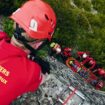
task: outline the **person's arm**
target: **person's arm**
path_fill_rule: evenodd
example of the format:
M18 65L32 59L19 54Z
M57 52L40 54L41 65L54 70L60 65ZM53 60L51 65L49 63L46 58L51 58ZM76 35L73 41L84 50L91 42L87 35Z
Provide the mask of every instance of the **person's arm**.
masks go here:
M29 85L30 83L29 88L28 86L26 91L35 91L37 88L38 90L38 88L45 80L47 76L50 72L50 66L48 62L44 60L43 61L40 57L36 57L31 55L27 57L30 59L28 64L29 66L28 65L29 69L29 73L28 74L30 78L29 79ZM30 61L31 60L33 61Z
M46 80L49 74L48 73L44 74L42 72L41 77L42 75L42 81L41 79L40 85L42 85Z
M27 92L32 91L36 91L38 89L44 78L43 77L40 65L34 62L32 62L28 61L27 64L27 75L26 86L24 91Z

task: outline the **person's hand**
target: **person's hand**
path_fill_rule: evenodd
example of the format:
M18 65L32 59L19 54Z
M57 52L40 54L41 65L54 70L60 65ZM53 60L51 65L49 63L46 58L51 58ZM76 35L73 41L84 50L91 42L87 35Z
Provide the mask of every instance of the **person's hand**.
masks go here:
M41 86L44 82L45 84L45 82L47 79L49 75L48 73L44 74L42 72L42 80L40 84Z

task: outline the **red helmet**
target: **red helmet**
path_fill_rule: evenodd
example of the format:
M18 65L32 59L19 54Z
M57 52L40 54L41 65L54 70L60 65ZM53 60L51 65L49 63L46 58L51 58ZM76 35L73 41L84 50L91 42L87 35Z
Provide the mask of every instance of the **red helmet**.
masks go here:
M99 75L105 75L105 70L104 70L100 68L98 69Z
M38 39L46 39L46 38L50 40L52 37L52 35L55 29L56 23L56 18L55 14L53 10L48 4L41 0L31 0L29 1L28 1L20 8L13 13L10 18L11 18L22 27L31 38Z

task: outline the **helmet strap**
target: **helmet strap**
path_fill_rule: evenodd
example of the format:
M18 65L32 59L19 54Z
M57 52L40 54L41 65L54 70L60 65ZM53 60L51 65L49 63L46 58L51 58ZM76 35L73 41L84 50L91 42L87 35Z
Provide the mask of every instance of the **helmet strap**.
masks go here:
M14 37L18 40L22 42L25 41L25 42L29 42L23 35L22 37L22 32L23 32L25 31L21 28L20 28L18 24L16 22L16 28L14 32Z

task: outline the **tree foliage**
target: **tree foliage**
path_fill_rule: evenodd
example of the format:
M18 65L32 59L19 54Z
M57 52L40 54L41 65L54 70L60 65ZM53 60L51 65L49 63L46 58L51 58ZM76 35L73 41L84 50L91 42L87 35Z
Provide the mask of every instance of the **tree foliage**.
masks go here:
M84 9L88 11L92 10L91 9L91 1L89 0L74 0L74 2L80 9Z
M96 59L97 63L103 65L101 66L105 67L104 62L105 64L105 48L104 50L105 44L105 34L104 36L105 30L105 16L104 11L105 6L102 6L105 4L104 1L105 0L92 0L92 2L88 0L73 0L76 6L77 6L76 8L70 5L70 1L66 0L64 0L62 3L62 0L56 0L56 2L52 0L45 0L47 1L53 6L56 12L58 20L57 29L55 33L55 36L58 38L62 39L62 44L64 44L66 46L73 47L77 49L77 50L88 51L90 52L94 59ZM91 11L92 7L92 4L94 9L99 10L96 12L98 12L97 14L93 14Z
M105 0L92 0L92 4L93 4L95 9L99 12L105 14L105 5L104 7L105 3Z

